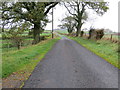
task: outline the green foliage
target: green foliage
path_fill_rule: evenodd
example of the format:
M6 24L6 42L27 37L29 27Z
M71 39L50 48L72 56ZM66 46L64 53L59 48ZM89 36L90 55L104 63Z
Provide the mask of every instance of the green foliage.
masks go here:
M23 34L26 29L27 31L27 27L31 26L30 25L30 24L26 22L26 23L21 24L18 28L18 26L15 26L7 32L6 31L2 33L5 33L5 36L11 40L17 47L19 50L21 46L21 45L23 42ZM15 29L16 28L18 29Z
M2 36L2 40L0 40L2 43L2 45L0 46L2 49L3 53L6 52L10 51L15 50L17 49L16 44L12 38L12 37L9 36L5 38L4 36L4 40ZM22 41L23 41L21 45L21 48L23 48L27 46L32 45L33 38L31 36L27 36L26 33L27 32L23 32L26 34L21 34ZM42 33L41 36L41 41L45 40L51 37L51 32L50 31L48 32L46 31ZM4 33L5 33L5 32L4 31Z
M87 4L96 12L100 15L103 15L106 11L107 13L108 8L109 10L108 3L109 2L84 2Z
M47 24L46 25L47 21L48 23L47 14L50 10L52 8L59 3L57 2L39 2L35 1L37 2L6 2L0 3L3 5L0 8L0 10L2 14L2 21L6 23L3 24L7 25L9 23L11 24L10 29L11 27L14 31L20 24L24 24L22 23L26 22L31 24L31 27L34 27L33 30L34 42L35 44L39 42L40 40L40 33L44 31L43 27L44 28Z
M74 17L70 16L68 16L62 19L62 25L59 25L60 28L63 29L67 28L67 30L69 34L72 33L76 25L76 21L75 21Z

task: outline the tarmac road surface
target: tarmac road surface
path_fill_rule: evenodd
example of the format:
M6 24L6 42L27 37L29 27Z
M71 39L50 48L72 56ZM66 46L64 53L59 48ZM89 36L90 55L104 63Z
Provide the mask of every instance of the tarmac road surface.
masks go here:
M64 37L56 43L53 47L46 55L44 59L40 62L38 64L27 81L26 81L24 86L22 87L25 88L118 88L118 69L113 66L98 56L91 52L74 41Z

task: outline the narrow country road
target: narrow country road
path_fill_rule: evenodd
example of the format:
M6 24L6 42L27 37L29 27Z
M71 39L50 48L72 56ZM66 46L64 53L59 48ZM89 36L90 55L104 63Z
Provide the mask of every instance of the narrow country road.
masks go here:
M44 59L40 62L38 64L32 74L27 81L26 81L24 86L22 87L25 88L118 88L118 69L113 66L104 60L88 50L83 47L74 41L64 37L56 43L53 47L46 55Z

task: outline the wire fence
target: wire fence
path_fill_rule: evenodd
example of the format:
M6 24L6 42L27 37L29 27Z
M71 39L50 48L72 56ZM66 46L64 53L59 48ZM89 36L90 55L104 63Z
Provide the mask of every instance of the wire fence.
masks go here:
M112 42L116 43L120 42L119 37L120 39L120 35L116 34L105 34L103 37L103 39L112 41Z

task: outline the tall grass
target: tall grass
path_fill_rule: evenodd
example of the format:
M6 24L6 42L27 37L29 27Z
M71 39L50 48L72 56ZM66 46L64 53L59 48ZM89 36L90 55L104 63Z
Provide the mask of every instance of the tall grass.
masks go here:
M115 66L115 67L119 67L120 68L118 65L118 53L120 53L118 50L118 43L112 43L109 41L105 40L101 40L97 41L85 39L86 38L76 37L69 37L69 38L74 40L81 44L81 45L85 47L96 54L104 59L108 62Z
M20 50L17 50L5 52L2 54L2 78L4 78L8 76L14 72L24 69L28 66L30 67L26 69L30 70L28 69L32 68L33 69L36 65L44 56L52 47L54 43L58 40L60 39L58 38L56 39L51 39L43 41L40 43L36 45L29 46Z

